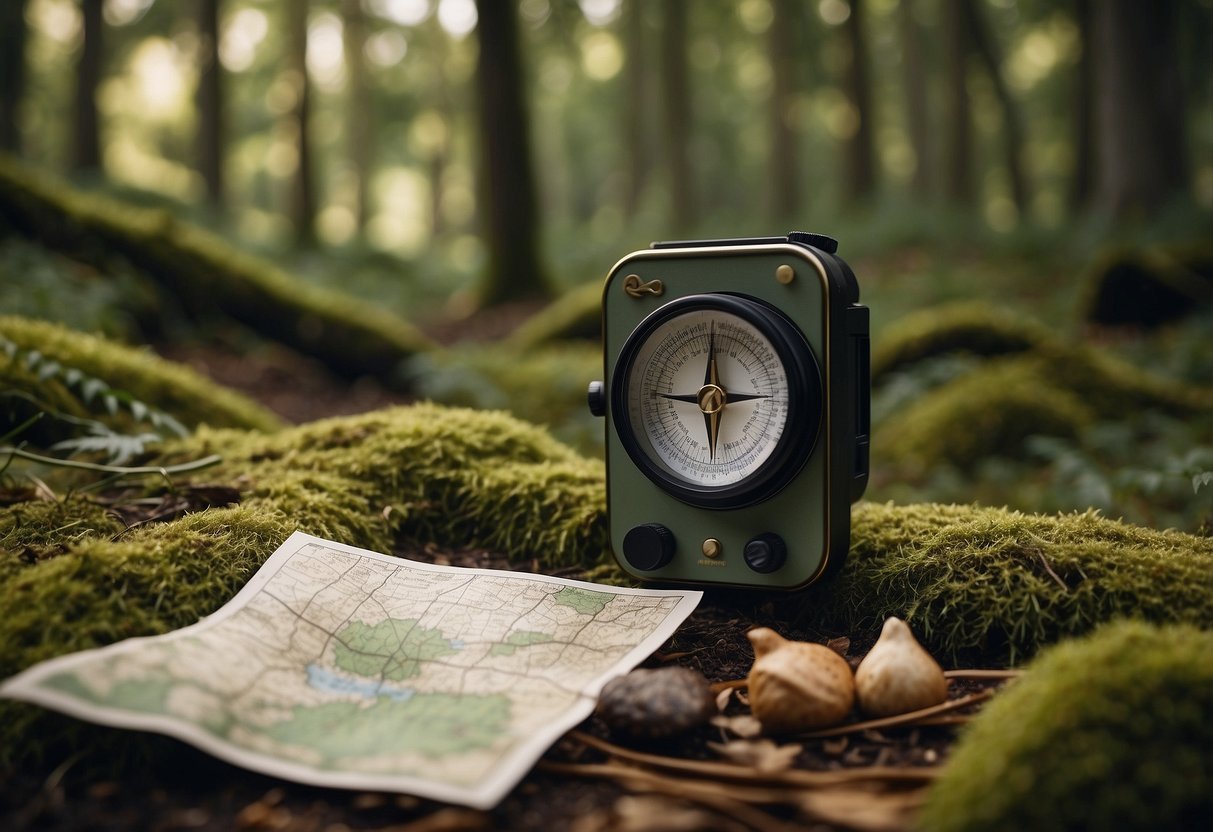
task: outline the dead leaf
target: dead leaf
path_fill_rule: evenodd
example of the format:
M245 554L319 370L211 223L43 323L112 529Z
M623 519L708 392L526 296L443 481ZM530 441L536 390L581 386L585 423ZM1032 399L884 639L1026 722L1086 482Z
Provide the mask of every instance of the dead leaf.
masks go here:
M826 642L826 646L833 650L846 659L851 643L849 637L843 636L831 639Z
M684 803L657 796L623 796L614 803L615 822L609 828L614 832L700 832L704 830L744 829L746 827L731 822L719 816L701 809L691 807Z
M823 751L827 754L833 756L837 756L843 753L847 749L849 742L849 737L843 736L836 739L828 739L823 741Z
M771 774L786 770L791 767L796 757L804 748L798 744L778 745L770 739L758 739L756 740L736 740L721 744L708 742L707 745L722 756L738 764L751 767L763 774Z
M722 713L725 711L734 693L734 689L726 688L718 693L715 700L718 711Z
M712 724L742 738L751 738L759 736L762 732L761 723L751 715L728 716L720 715L711 719Z

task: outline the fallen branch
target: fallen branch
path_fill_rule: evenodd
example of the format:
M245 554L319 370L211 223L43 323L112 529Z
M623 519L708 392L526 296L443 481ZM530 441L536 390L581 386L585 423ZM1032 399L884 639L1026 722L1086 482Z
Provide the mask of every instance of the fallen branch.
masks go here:
M963 708L991 698L995 692L991 690L985 690L934 706L891 717L862 721L794 735L799 739L811 739L832 737L869 730L891 727L916 725L920 720Z

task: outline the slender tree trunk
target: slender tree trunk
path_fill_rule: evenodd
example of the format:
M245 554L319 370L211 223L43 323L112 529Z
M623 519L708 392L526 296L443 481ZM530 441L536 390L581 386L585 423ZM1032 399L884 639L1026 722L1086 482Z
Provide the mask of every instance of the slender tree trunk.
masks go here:
M966 0L964 5L971 42L983 64L991 81L1003 115L1004 155L1013 200L1020 218L1025 217L1029 209L1030 194L1023 163L1025 141L1023 124L1016 103L1006 82L1002 70L1000 53L983 15L973 0Z
M769 31L769 50L773 73L773 84L770 102L770 177L772 201L771 207L772 217L775 221L790 221L801 211L801 194L796 135L789 117L795 93L795 74L799 56L795 53L794 24L799 4L794 0L774 0L774 16Z
M623 22L626 55L625 72L627 95L623 105L624 146L626 155L627 182L625 186L624 209L628 216L634 215L640 205L649 171L649 151L647 126L650 119L649 97L650 81L645 45L642 0L624 0Z
M218 57L219 25L221 0L198 0L198 26L200 42L200 71L197 91L198 129L196 142L198 165L205 184L207 201L214 206L222 205L224 195L223 165L224 123L222 84L222 68Z
M1177 59L1176 0L1158 0L1150 5L1131 0L1102 0L1093 4L1093 34L1096 87L1097 161L1097 193L1101 203L1117 215L1130 215L1153 210L1186 188L1186 160L1182 87Z
M948 103L945 126L947 164L945 169L944 194L949 201L961 205L972 205L975 194L972 164L971 108L967 85L970 44L964 7L968 0L945 0L944 9L943 34L945 38Z
M1075 72L1072 100L1073 132L1072 138L1074 161L1069 197L1070 206L1075 210L1087 207L1093 196L1095 146L1094 123L1094 44L1092 38L1092 0L1074 0L1074 16L1079 35L1080 53Z
M366 20L361 0L342 0L344 48L348 78L347 95L348 156L355 182L354 218L358 235L363 236L368 218L368 202L369 184L373 166L372 125L373 106L364 50L367 36Z
M670 225L672 230L679 232L690 231L697 223L689 148L692 113L687 63L687 4L685 0L664 0L661 60L661 82L663 93L662 111L664 117L665 157L668 168L670 196Z
M308 17L308 0L290 0L287 8L289 23L289 65L296 87L295 104L289 117L296 133L297 165L292 181L290 212L297 245L304 247L312 246L316 243L315 230L316 200L310 134L311 95L306 62Z
M513 0L477 0L478 20L476 28L479 50L476 84L480 122L479 140L481 153L480 186L482 197L482 219L489 262L480 300L485 306L548 294L539 254L539 218L519 40L517 11Z
M0 4L0 150L12 153L20 153L20 109L25 87L27 27L25 21L26 0L7 0Z
M76 63L75 118L73 126L71 168L77 171L101 172L102 166L99 118L96 96L102 69L103 47L103 0L82 0L83 32L83 43Z
M921 28L915 16L915 0L901 0L898 6L898 24L903 57L903 79L908 134L915 157L915 166L911 182L911 190L917 196L922 197L931 194L934 177L926 64L924 59Z
M851 202L859 202L871 199L876 187L876 171L874 157L873 109L868 71L868 58L866 36L864 29L864 0L850 0L850 13L843 26L850 53L844 80L844 87L857 115L857 127L846 143L846 195Z

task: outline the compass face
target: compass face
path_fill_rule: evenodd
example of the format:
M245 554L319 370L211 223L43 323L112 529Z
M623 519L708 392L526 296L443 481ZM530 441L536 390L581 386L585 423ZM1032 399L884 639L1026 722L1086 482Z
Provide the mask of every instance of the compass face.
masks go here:
M644 320L624 345L615 374L612 399L615 423L627 452L642 471L662 488L687 503L714 508L734 508L754 504L774 495L800 470L813 447L820 423L820 379L814 358L802 334L779 311L755 299L731 295L694 295L669 303Z

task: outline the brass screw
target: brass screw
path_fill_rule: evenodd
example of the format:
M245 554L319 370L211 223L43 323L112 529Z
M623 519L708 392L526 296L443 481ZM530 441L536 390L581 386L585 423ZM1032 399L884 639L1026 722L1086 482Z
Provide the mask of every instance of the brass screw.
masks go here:
M703 555L709 558L718 558L722 553L722 545L718 539L712 538L708 538L703 541L701 549Z
M792 266L785 264L778 266L775 272L776 279L780 284L787 285L791 284L795 278L795 271Z

